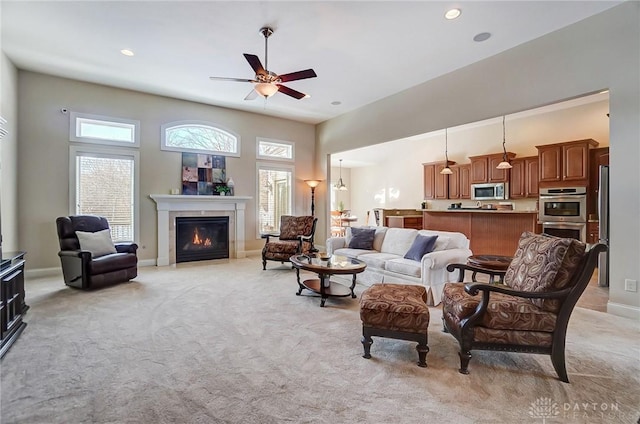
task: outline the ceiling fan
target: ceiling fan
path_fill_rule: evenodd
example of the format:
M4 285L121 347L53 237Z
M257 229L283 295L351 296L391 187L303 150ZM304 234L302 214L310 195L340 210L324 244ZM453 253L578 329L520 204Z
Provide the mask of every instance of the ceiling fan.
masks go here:
M259 94L266 99L278 91L289 96L299 99L310 97L309 95L295 90L281 84L284 83L309 78L313 78L317 76L313 69L308 69L281 75L272 72L267 69L268 63L268 37L272 35L274 31L271 27L262 27L259 32L265 37L265 66L263 67L259 58L255 55L245 53L244 56L255 73L254 79L227 78L225 77L210 77L211 80L246 82L254 83L254 88L245 98L245 100L254 100Z

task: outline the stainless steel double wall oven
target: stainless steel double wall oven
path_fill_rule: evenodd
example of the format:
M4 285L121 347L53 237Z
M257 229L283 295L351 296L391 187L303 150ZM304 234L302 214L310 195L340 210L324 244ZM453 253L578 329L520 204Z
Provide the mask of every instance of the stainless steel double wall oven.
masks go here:
M542 225L542 232L561 237L575 238L586 243L587 211L587 191L586 187L559 187L557 188L543 188L540 190L539 205L539 221Z

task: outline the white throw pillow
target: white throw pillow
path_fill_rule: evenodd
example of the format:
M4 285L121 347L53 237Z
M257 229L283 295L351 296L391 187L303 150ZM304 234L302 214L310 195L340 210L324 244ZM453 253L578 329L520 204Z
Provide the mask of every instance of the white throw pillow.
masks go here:
M98 257L113 253L117 253L113 242L111 238L109 229L105 229L97 232L91 232L75 231L78 238L81 250L90 251L94 257Z
M451 240L449 237L443 236L439 236L436 241L434 247L432 251L439 251L446 250Z

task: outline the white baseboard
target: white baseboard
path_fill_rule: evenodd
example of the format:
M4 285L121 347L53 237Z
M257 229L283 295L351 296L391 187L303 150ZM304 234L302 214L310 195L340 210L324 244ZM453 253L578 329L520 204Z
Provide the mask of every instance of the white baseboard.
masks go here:
M62 269L59 267L55 267L53 268L47 268L29 269L25 270L25 278L36 278L47 277L62 276ZM142 260L138 261L138 267L155 266L156 264L156 259L149 259L147 260Z
M640 308L636 307L612 302L607 302L607 313L618 316L629 318L636 320L640 320Z
M28 269L25 270L25 277L28 278L53 277L54 276L62 276L62 271L60 267L56 267L52 268Z
M140 260L138 261L138 265L139 267L156 266L156 259L148 259L146 260Z

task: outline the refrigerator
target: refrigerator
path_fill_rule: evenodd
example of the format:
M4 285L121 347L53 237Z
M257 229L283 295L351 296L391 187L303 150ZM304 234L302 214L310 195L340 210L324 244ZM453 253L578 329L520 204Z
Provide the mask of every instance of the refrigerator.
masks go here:
M599 212L599 243L609 246L610 229L609 208L609 165L601 165L599 169L598 214ZM608 251L601 253L598 262L598 286L605 287L609 287L609 252Z

